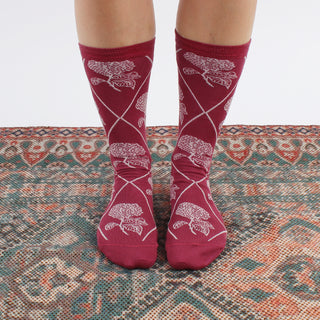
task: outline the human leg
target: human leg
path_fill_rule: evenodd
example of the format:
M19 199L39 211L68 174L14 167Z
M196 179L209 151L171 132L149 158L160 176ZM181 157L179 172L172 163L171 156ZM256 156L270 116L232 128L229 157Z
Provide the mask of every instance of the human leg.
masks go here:
M226 245L227 233L222 217L211 196L209 181L209 175L214 147L223 123L228 111L242 71L249 47L255 8L255 0L242 1L236 0L180 0L177 16L176 37L176 53L179 76L179 129L177 143L172 155L172 168L170 182L171 217L169 222L166 243L167 258L171 266L177 269L201 269L209 264L220 255Z
M126 268L147 268L153 265L157 256L157 232L153 215L151 161L150 153L147 145L145 119L149 81L152 67L155 38L153 7L152 0L75 0L75 11L80 50L86 74L88 78L93 97L103 124L109 146L110 157L114 173L114 180L111 197L105 211L102 215L97 231L97 241L99 250L111 261Z
M180 0L177 13L176 28L179 34L183 37L192 40L209 44L218 45L240 45L246 43L250 40L252 32L257 0Z
M74 4L75 8L75 14L77 31L79 42L87 46L91 46L99 48L110 48L127 46L154 39L155 33L155 21L153 4L152 0L123 0L119 1L115 0L75 0Z

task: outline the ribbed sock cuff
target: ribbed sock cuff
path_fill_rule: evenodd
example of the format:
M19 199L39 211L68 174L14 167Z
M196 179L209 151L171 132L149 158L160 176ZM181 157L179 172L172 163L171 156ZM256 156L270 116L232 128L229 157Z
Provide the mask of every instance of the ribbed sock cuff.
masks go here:
M127 58L140 56L149 55L152 59L153 57L154 48L156 36L154 38L148 41L127 46L118 47L114 48L99 48L87 46L79 43L78 44L82 55L88 55L98 57L106 57L110 58L115 57Z
M217 57L242 57L246 55L250 45L251 39L246 43L241 45L231 46L215 45L196 41L182 37L175 28L175 38L177 47L182 47L186 50L191 50L191 51L199 54L210 55Z

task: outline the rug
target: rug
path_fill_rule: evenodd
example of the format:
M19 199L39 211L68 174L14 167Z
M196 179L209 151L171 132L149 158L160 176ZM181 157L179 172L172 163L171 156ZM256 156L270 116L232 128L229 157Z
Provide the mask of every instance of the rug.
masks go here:
M95 319L173 319L177 320L236 319L250 320L271 319L320 319L320 126L282 126L226 125L222 129L215 148L210 175L212 197L223 216L228 232L226 249L210 266L198 271L174 270L167 263L164 249L166 228L170 213L169 185L172 153L177 137L177 126L147 127L148 145L153 156L154 212L159 234L158 262L150 269L127 270L110 262L97 250L96 231L100 218L110 198L113 176L105 134L102 127L20 127L0 128L0 319Z

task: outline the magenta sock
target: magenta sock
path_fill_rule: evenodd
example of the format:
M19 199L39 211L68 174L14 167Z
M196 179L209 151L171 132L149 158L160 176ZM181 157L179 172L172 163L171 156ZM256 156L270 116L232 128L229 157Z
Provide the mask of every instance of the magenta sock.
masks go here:
M251 39L247 44L235 46L221 46L203 43L184 38L175 29L176 41L176 54L179 76L179 129L177 143L172 155L172 166L170 184L171 217L168 226L166 241L167 260L174 269L200 269L208 265L218 257L226 246L227 232L223 219L212 198L209 183L209 173L215 144L228 110L244 65Z
M157 231L153 215L151 160L146 137L145 117L149 82L153 61L155 38L149 41L129 46L116 48L97 48L85 46L79 43L85 69L96 105L108 139L110 156L114 172L114 180L111 198L105 211L101 217L97 232L97 241L99 250L114 263L127 268L149 268L155 263L157 256Z

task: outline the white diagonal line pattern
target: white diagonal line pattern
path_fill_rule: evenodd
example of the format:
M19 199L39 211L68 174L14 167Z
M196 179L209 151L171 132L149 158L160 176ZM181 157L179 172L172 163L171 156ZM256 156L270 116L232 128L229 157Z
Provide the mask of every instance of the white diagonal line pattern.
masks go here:
M202 111L201 113L195 116L182 126L182 127L179 132L180 136L181 134L181 132L192 122L203 115L206 115L212 125L217 137L217 130L212 120L208 114L209 113L216 108L221 105L224 101L228 99L228 98L234 91L236 87L236 85L232 88L226 97L224 98L218 103L206 111L204 109L189 86L186 81L181 72L179 68L178 67L178 71L183 81L190 92L195 101L199 107Z
M117 117L117 119L110 128L108 132L107 133L107 138L109 142L109 137L111 132L114 128L117 123L121 120L128 124L130 126L140 135L146 146L148 149L147 143L145 140L143 135L139 129L130 122L128 120L124 119L125 114L126 114L132 105L137 96L140 92L141 89L149 77L151 73L151 68L147 75L137 91L126 109L120 116L109 107L105 104L105 103L99 96L93 88L94 87L90 84L91 89L93 93L105 108L116 117ZM146 57L150 62L151 60L151 66L152 68L152 60L147 55Z
M132 180L128 180L116 173L116 176L125 181L125 184L121 186L121 188L116 192L118 193L114 194L109 204L108 203L108 208L104 213L101 218L101 219L109 212L112 207L113 204L118 196L121 192L127 185L131 185L137 189L143 196L145 200L149 210L149 212L154 222L154 220L153 211L149 204L149 202L145 194L134 182L135 182L140 179L142 179L151 174L150 170L149 172ZM146 235L142 241L144 241L151 232L155 230L155 228L154 228Z
M147 150L148 150L148 146L145 137L141 131L131 122L124 118L126 114L130 109L137 96L140 94L141 89L144 85L150 76L153 60L148 56L144 56L149 60L151 64L150 70L134 95L134 96L123 113L120 115L111 109L101 98L94 89L92 85L90 84L91 89L93 93L101 103L103 107L107 109L110 113L114 115L117 119L112 125L109 129L107 133L107 140L110 141L109 138L112 131L120 121L124 122L135 130L139 135L143 141ZM125 182L117 192L113 195L111 200L108 205L108 209L104 213L101 218L102 219L109 212L118 196L123 191L126 186L131 185L136 189L142 194L148 208L149 212L154 222L153 210L150 206L147 196L144 192L135 182L146 177L151 174L151 169L149 169L148 172L142 175L131 180L126 179L115 171L115 176L124 181ZM145 241L150 234L156 230L156 226L143 237L142 241ZM97 228L106 241L108 239L102 231L100 227Z
M180 128L179 133L178 139L182 136L182 132L193 122L197 119L204 115L207 117L214 130L216 138L218 137L218 132L216 127L212 120L212 119L209 115L209 113L219 106L232 96L237 86L237 82L224 98L206 111L199 101L196 97L194 93L188 84L181 71L178 65L178 71L180 78L184 83L187 89L190 93L194 100L197 106L200 108L201 112L189 120ZM225 230L211 237L208 241L210 241L221 234L226 233L226 229L222 218L219 218L208 201L205 193L201 187L200 183L208 178L208 174L200 180L194 180L187 176L180 170L179 170L172 160L172 165L175 170L186 179L190 181L190 185L183 190L179 195L177 199L175 199L174 205L172 209L172 213L175 213L176 206L179 201L180 197L188 190L195 185L201 192L205 201L210 209L213 215L218 221ZM177 241L177 237L172 231L169 227L173 214L171 214L170 219L168 225L168 231ZM183 49L180 49L175 52L177 53ZM179 144L177 140L177 145Z
M173 162L172 161L172 165L175 170L184 177L191 182L190 185L183 190L175 201L174 207L172 208L172 212L175 212L175 209L179 199L184 193L194 185L197 186L203 195L203 197L215 218L219 221L223 228L225 228L224 222L217 216L215 212L212 208L210 204L208 202L205 194L203 190L200 185L200 183L208 178L208 176L206 176L199 180L194 180L187 176L175 166ZM169 225L173 214L172 214L169 221L168 225ZM170 229L170 232L173 236L173 233ZM178 238L174 235L175 238L177 239ZM169 226L168 229L169 231Z

